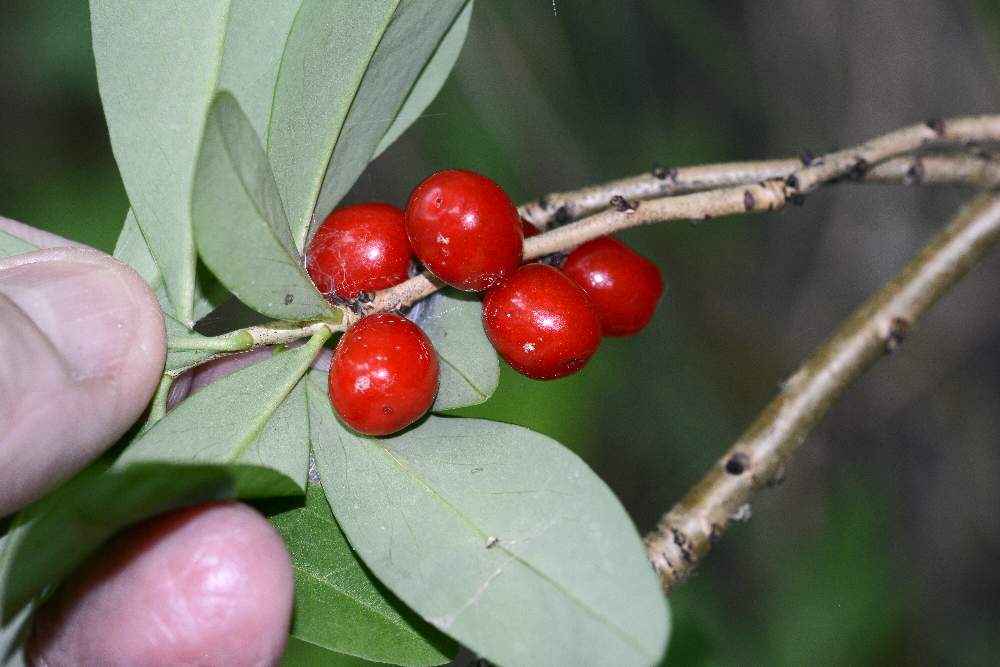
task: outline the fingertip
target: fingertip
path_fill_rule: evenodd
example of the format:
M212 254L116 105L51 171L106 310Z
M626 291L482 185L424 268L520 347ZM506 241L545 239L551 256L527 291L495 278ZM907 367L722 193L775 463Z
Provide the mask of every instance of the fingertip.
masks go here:
M38 612L27 649L30 658L40 664L161 665L189 664L232 665L274 665L280 661L287 639L294 593L294 575L284 542L265 518L243 504L227 502L202 505L166 514L127 531L84 567L77 577Z

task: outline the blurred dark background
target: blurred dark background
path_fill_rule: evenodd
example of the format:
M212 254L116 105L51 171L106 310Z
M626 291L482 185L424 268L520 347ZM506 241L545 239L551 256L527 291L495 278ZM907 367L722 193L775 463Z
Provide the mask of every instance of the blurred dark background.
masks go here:
M672 165L797 155L805 148L822 153L928 117L1000 111L1000 4L993 0L568 1L530 0L478 1L465 50L451 79L420 121L364 174L350 197L403 204L411 188L431 171L456 165L481 171L502 183L517 201L645 171L655 162ZM671 596L675 625L668 665L996 665L1000 657L1000 268L996 252L917 326L900 353L882 362L849 392L805 444L782 486L756 498L751 522L731 529L692 579ZM622 236L663 268L669 292L651 326L635 338L609 341L580 376L552 383L530 382L505 369L497 395L466 413L520 423L555 437L582 455L620 495L642 533L702 474L774 394L777 384L859 303L899 268L968 195L960 191L843 185L811 196L805 207L772 215L714 220L699 226L670 224L630 231ZM85 1L5 0L0 18L0 213L110 251L128 205L111 154L96 86Z

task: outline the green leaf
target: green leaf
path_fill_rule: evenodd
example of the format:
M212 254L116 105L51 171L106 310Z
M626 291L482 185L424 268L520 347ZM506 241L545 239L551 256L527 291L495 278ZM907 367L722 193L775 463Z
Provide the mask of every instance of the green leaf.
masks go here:
M137 221L133 210L129 208L114 250L113 256L130 265L140 274L154 292L159 291L163 284L163 276L156 262L152 256Z
M305 388L300 379L309 367L324 339L322 335L313 337L307 344L275 355L215 381L182 402L127 448L115 464L116 468L142 461L153 461L246 464L281 473L258 477L256 468L236 467L240 498L300 494L304 491L308 465L309 435Z
M363 566L351 549L334 518L322 489L318 484L308 483L304 505L272 516L271 521L289 546L295 570L296 592L292 636L318 647L375 661L404 665L436 665L448 662L458 652L455 644L408 609L379 583Z
M24 646L30 627L30 619L32 610L31 606L25 606L9 623L0 624L0 667L29 667L24 652Z
M217 87L229 2L145 3L140 6L114 0L91 0L92 41L99 86L113 151L137 222L164 277L167 294L178 319L188 325L193 321L196 258L191 226L190 202L194 168L206 112Z
M276 85L267 148L297 248L302 249L312 226L331 210L364 169L402 109L419 76L467 2L463 0L441 0L432 3L415 0L370 0L364 3L335 3L322 0L304 0L287 42ZM422 97L416 99L408 112L413 115Z
M220 466L171 465L159 463L134 465L120 470L106 471L93 466L22 512L8 536L6 547L0 557L0 620L7 621L47 587L57 583L119 529L168 510L212 499L230 498L235 495L236 484L232 471Z
M6 232L0 230L0 258L12 256L33 251L38 249L36 246Z
M218 89L230 91L238 101L258 136L263 138L267 132L278 73L287 40L295 17L302 5L302 0L232 0L229 13L229 24L226 36Z
M662 657L668 636L669 618L665 599L631 520L610 490L577 456L550 439L520 427L487 421L430 416L417 426L391 438L364 438L341 427L320 388L309 382L310 421L317 468L335 514L350 543L381 582L433 624L482 655L501 664L534 665L570 664L653 665Z
M473 8L473 0L468 0L435 50L407 97L396 118L386 132L375 151L373 159L379 155L401 136L420 116L437 95L454 66L462 49L468 30Z
M178 334L177 328L171 333L171 319L190 334L190 328L174 318L169 314L174 312L166 292L161 271L150 253L149 248L135 218L134 212L130 209L127 214L114 249L114 256L132 266L143 278L154 292L167 320L168 335ZM223 298L219 296L209 299L200 279L195 285L193 315L195 322L210 313Z
M499 361L496 353L485 334L482 323L482 306L478 296L450 290L431 297L420 319L423 328L430 338L438 355L440 363L440 385L432 410L437 411L449 410L482 403L492 395L499 381Z
M32 609L32 605L27 605L7 622L0 622L0 667L27 667L27 663L23 648L27 635ZM0 564L3 560L3 554L8 535L0 527ZM0 587L0 599L3 598L2 587Z
M230 94L223 92L218 95L209 112L201 152L196 170L192 207L195 235L199 251L208 266L228 289L242 301L259 312L276 319L297 320L328 318L339 321L340 311L330 306L314 287L293 244L267 158L252 127L236 101Z
M290 636L280 666L286 667L386 667L381 663L376 663L351 656L334 652L311 643L299 639L294 636Z

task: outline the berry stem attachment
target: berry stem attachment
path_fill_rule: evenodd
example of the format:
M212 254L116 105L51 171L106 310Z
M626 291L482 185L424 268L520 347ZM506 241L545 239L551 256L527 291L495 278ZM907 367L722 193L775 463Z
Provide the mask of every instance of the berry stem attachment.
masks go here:
M218 353L197 363L168 371L165 375L175 377L200 364L226 355L272 345L283 345L325 332L324 341L335 332L346 330L351 321L345 317L340 323L335 324L325 321L298 323L272 322L267 324L249 327L215 337L201 339L197 342L207 343L202 347L192 347L186 346L192 339L185 338L175 342L181 343L181 347L170 346L173 339L168 339L168 350L186 350L197 349L218 351Z

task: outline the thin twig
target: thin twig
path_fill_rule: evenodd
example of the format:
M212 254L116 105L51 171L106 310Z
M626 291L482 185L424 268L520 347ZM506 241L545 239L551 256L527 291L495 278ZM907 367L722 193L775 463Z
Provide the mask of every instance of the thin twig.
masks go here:
M917 320L1000 240L1000 194L982 195L964 208L946 228L933 238L909 264L849 317L839 329L799 368L751 426L695 486L661 519L656 529L645 538L649 557L667 591L688 576L731 521L743 516L752 493L780 479L791 456L844 390L878 359L897 348Z
M801 157L760 161L736 162L686 167L656 167L650 172L569 192L551 193L519 207L520 214L541 230L552 224L563 224L606 209L611 196L620 195L629 200L643 200L759 182L772 179L784 179L803 167L838 164L848 155L848 166L855 166L857 157L864 157L872 168L889 155L900 155L920 149L958 147L1000 141L1000 116L979 116L930 121L888 134L862 145L823 157L811 155L807 150ZM968 168L977 166L968 162L954 171L949 163L936 161L926 166L931 178L923 182L982 185L979 176L974 176L971 183L967 181ZM898 162L881 174L879 168L860 183L869 180L909 183L922 181L907 174L913 163ZM865 176L863 171L854 176Z
M588 240L639 225L682 219L699 221L722 215L778 210L789 203L801 204L805 195L823 184L840 180L863 181L875 165L921 149L963 147L1000 142L1000 115L934 120L897 130L854 147L816 158L734 163L661 171L560 195L550 195L518 209L538 227L547 215L560 222L574 218L582 211L601 211L524 241L525 261L572 248ZM973 165L968 160L980 160L964 156L954 165L942 158L911 156L903 162L891 164L876 180L880 182L995 184L996 166L991 164ZM442 285L425 271L392 288L378 292L361 314L404 308L435 292ZM624 204L613 208L610 202L617 195Z

